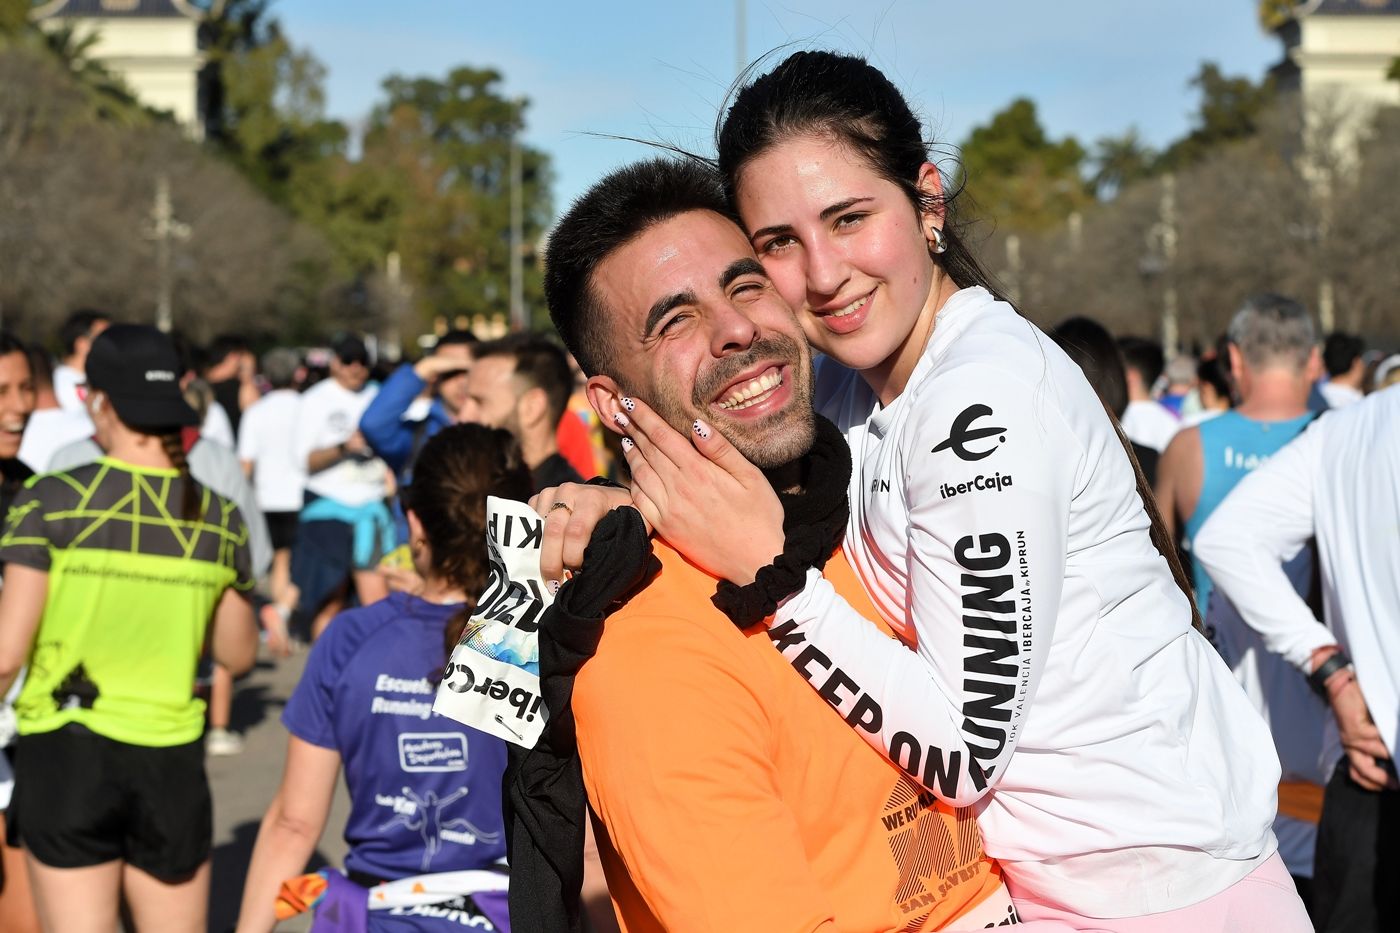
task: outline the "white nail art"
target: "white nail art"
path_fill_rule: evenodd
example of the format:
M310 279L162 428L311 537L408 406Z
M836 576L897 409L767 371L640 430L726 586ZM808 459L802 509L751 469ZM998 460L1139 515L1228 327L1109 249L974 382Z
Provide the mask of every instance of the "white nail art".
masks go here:
M621 405L629 412L635 411L635 402L629 397L625 397L621 399Z

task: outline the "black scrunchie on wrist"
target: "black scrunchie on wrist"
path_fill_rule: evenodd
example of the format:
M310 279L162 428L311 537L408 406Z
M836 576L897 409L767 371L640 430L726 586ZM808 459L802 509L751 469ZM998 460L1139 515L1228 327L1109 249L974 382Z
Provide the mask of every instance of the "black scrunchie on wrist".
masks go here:
M779 499L784 508L784 549L772 563L758 570L754 583L739 586L727 581L719 582L712 603L742 629L757 624L775 612L780 601L802 589L809 568L822 569L841 540L849 514L848 489L852 468L849 448L839 430L829 420L816 416L816 440L802 461L803 482L801 491L790 493L778 492Z

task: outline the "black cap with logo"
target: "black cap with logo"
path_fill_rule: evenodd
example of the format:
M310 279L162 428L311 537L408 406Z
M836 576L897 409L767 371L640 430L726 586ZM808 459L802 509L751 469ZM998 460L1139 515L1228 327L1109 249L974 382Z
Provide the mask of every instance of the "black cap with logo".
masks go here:
M199 425L198 415L183 397L180 385L182 370L179 356L171 339L153 326L118 324L105 329L93 342L86 362L87 381L90 387L106 394L122 423L137 429L170 428Z

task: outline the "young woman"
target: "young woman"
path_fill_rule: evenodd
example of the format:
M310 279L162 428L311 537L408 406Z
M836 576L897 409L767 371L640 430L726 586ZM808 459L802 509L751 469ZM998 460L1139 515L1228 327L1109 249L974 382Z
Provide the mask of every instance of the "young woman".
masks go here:
M113 929L123 900L140 930L186 931L205 927L213 815L201 741L205 704L191 696L197 660L208 640L215 660L237 674L251 668L258 643L251 608L243 593L252 587L247 529L236 507L190 479L180 429L198 421L179 393L179 362L169 338L152 328L116 324L94 340L87 361L87 409L105 456L96 462L36 478L15 499L0 546L6 574L0 600L0 693L27 661L27 674L16 705L18 729L14 795L7 816L9 839L24 846L41 923L45 929Z
M262 823L247 878L238 929L242 933L273 929L275 902L282 882L303 871L319 840L329 814L338 771L343 766L352 806L344 834L349 845L345 875L361 888L350 892L354 909L367 910L368 886L431 873L504 870L505 842L500 788L507 755L503 741L430 714L437 680L470 615L474 597L484 590L489 569L486 547L486 496L525 499L532 489L530 475L509 433L474 424L445 428L425 443L416 461L412 483L401 492L415 568L425 583L419 596L397 591L377 603L341 613L313 648L302 677L282 716L290 733L284 780ZM391 910L368 913L369 929L500 929L485 903L449 897L449 902L402 916Z
M0 516L5 514L33 472L18 457L21 440L36 403L35 379L29 351L20 340L7 331L0 330ZM39 927L30 890L23 849L7 845L4 839L5 814L13 789L13 776L10 761L15 722L12 705L21 684L18 678L5 694L0 695L0 933L37 933Z
M719 164L756 252L778 291L791 303L810 342L828 358L819 365L815 405L845 433L855 461L845 548L880 612L914 650L878 635L815 573L783 603L772 623L784 632L778 643L797 663L818 664L841 676L823 695L880 750L950 803L976 804L987 850L1002 862L1023 919L1057 920L1091 930L1310 930L1271 833L1279 768L1265 727L1193 623L1190 603L1122 436L1081 372L1052 342L995 295L962 239L916 119L892 83L858 57L802 51L739 91L719 133ZM704 514L711 535L695 533L704 462L656 456L660 420L638 405L630 460L659 532L704 566L727 566L772 534L726 534L765 509L736 497ZM706 457L722 456L727 442L700 424L692 441ZM747 584L772 551L729 577Z

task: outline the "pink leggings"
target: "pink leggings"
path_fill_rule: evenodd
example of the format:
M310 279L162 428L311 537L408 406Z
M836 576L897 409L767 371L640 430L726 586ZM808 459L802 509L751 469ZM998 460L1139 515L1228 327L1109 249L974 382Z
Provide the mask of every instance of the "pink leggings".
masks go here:
M1313 927L1280 856L1275 854L1239 882L1202 902L1172 911L1139 917L1116 919L1091 919L1026 898L1013 898L1025 931L1076 931L1080 933L1312 933Z

